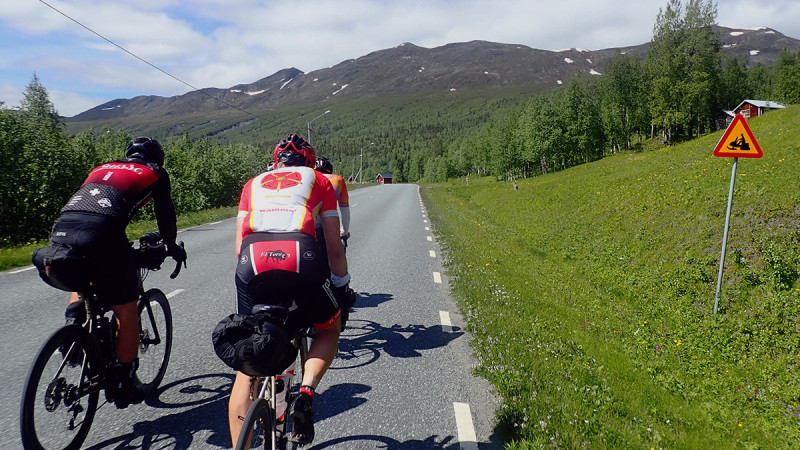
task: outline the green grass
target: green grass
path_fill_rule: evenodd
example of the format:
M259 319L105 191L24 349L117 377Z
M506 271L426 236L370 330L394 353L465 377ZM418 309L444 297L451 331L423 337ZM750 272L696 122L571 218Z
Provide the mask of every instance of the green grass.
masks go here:
M21 266L30 265L32 252L37 248L47 245L47 240L32 242L26 245L9 248L0 248L0 270L6 270ZM196 213L192 213L179 216L177 221L178 229L185 228L236 216L236 207L226 207ZM129 239L133 239L149 231L154 231L158 229L156 222L153 220L141 221L131 223L126 230Z
M748 122L765 155L760 159L739 159L719 313L712 313L732 160L711 154L722 132L676 146L637 153L625 153L558 173L519 181L519 191L513 191L510 183L473 178L469 186L456 182L426 187L422 192L447 258L446 265L453 289L475 339L474 345L481 362L478 373L493 382L503 401L498 426L510 448L617 448L797 448L800 444L800 285L798 281L800 249L800 107L791 107Z

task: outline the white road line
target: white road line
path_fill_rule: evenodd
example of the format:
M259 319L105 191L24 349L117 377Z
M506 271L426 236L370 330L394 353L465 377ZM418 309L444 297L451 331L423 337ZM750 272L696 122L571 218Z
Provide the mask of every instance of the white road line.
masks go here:
M428 220L423 220L424 223L428 223Z
M178 289L174 291L166 295L168 299L173 297L183 292L185 290L183 289Z
M458 439L462 450L477 450L478 446L469 404L465 403L453 402L454 407Z
M449 312L445 311L440 311L439 313L440 317L440 321L442 326L446 326L451 327L452 325L450 317Z
M431 241L433 240L432 236L427 236L427 241Z
M12 271L8 272L11 274L14 274L23 272L34 269L36 267L34 266L28 266L26 267Z
M427 227L424 227L426 231L430 231L430 227L426 226Z
M431 250L429 251L430 257L435 258L436 258L436 252L433 250Z
M349 204L349 207L354 207L358 205L358 203L353 203L355 204Z
M210 225L214 225L218 224L222 222L222 220L214 222L207 224Z
M434 282L440 284L442 283L441 276L439 272L433 272L433 274Z

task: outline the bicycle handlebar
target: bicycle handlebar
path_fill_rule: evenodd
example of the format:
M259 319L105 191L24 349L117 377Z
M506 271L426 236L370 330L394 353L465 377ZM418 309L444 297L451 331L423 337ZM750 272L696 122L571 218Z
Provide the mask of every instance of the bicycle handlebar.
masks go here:
M181 264L182 262L185 269L186 265L186 261L185 259L182 261L176 261L176 266L172 273L171 272L170 277L171 279L175 279L179 274L181 270ZM178 241L177 244L178 245L183 249L185 249L184 242L182 241Z

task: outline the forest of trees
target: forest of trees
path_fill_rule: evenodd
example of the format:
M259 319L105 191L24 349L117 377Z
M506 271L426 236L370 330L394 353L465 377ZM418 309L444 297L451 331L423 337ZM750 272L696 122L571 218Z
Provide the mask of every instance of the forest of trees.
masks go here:
M91 169L104 162L124 157L125 149L132 136L123 131L104 129L96 132L89 130L68 137L45 89L35 75L26 90L19 110L10 110L0 107L0 183L3 187L0 191L0 246L16 245L47 237L60 210L85 179ZM243 144L227 145L211 142L206 139L191 140L184 136L164 142L173 195L177 212L182 213L237 204L241 188L248 179L264 170L268 159L266 154L253 146ZM141 211L142 219L152 214L152 210L147 208Z
M748 67L748 62L723 55L718 37L712 27L716 18L716 5L713 1L688 0L685 6L678 0L671 0L658 14L648 56L645 61L622 53L612 57L601 76L576 76L563 89L529 99L509 110L496 112L483 127L454 141L440 154L424 148L411 153L406 160L398 161L402 179L414 180L420 172L425 180L438 181L471 173L491 175L501 179L539 175L601 158L619 151L633 149L645 139L659 137L667 145L726 127L723 110L732 110L744 99L770 100L788 104L800 102L800 52L782 51L774 68L759 63Z
M348 176L360 166L359 149L376 141L366 152L364 180L371 180L376 173L393 172L395 182L440 181L469 174L488 175L501 179L536 176L596 160L620 151L639 148L645 139L656 138L666 145L692 138L724 126L722 111L734 108L744 99L772 100L788 104L800 102L800 54L783 50L773 68L723 56L715 30L716 4L710 0L669 0L656 19L650 51L645 61L620 53L610 59L601 76L576 76L561 89L545 94L523 97L454 97L434 105L426 97L382 106L379 99L353 103L349 110L338 110L339 123L314 139L339 173ZM0 109L0 246L14 245L46 237L60 209L91 169L99 163L121 157L131 136L126 132L112 129L86 130L70 136L35 73L19 109ZM186 134L163 141L178 213L235 205L243 182L263 170L269 157L268 144L288 132L264 129L232 139L225 137L190 139Z

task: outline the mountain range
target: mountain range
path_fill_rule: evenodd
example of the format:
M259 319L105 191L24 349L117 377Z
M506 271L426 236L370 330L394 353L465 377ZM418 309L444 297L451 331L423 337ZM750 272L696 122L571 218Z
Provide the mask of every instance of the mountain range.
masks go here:
M252 83L223 88L207 88L172 97L148 96L112 100L65 120L73 130L102 125L125 129L129 122L153 123L201 114L205 117L228 113L232 108L248 111L269 111L283 105L328 102L346 98L389 95L423 95L513 88L541 92L555 89L580 71L601 77L608 58L618 53L631 54L645 59L650 46L649 42L633 46L598 50L569 49L558 51L543 50L521 45L476 41L449 44L429 49L406 43L342 62L334 66L305 73L295 68L287 68ZM800 41L770 28L737 29L717 27L724 53L746 61L749 66L758 63L773 65L782 49L796 52L800 47Z

